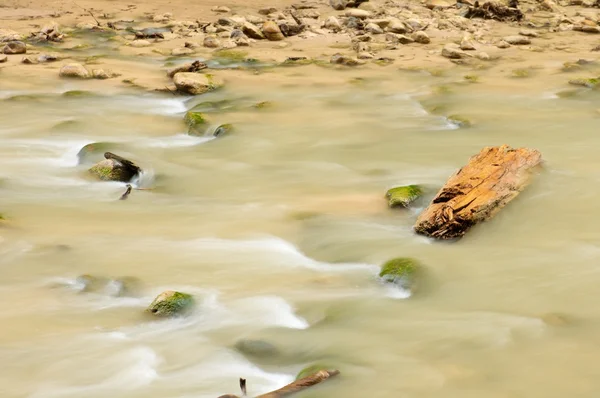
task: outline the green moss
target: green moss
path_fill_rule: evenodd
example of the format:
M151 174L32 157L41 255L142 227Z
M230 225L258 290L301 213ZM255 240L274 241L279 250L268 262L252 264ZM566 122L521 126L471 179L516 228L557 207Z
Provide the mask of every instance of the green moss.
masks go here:
M445 95L452 94L453 92L452 88L450 86L446 85L437 85L439 86L434 86L432 89L433 94L438 95Z
M461 115L454 114L447 117L447 120L452 123L460 127L470 127L472 126L472 122L467 118L466 117Z
M213 133L214 138L215 137L219 137L230 133L233 131L233 125L231 124L223 124L219 126L218 126Z
M530 77L530 70L526 69L516 69L511 72L511 76L517 78L525 78Z
M69 90L71 91L67 91L62 94L63 97L90 97L95 95L93 92L81 90Z
M388 204L391 209L398 206L408 207L411 203L417 199L422 196L422 190L420 186L416 185L410 185L406 186L395 187L388 190L385 195L388 200Z
M195 135L203 135L206 129L208 122L204 116L203 113L199 112L192 111L188 111L185 115L184 120L188 127L188 134Z
M262 340L243 339L236 342L234 347L238 351L243 354L247 356L253 357L264 358L273 357L279 355L279 351L277 347L272 344Z
M591 88L595 88L600 82L600 78L577 78L579 79L575 79L569 80L569 84L573 85L586 87Z
M274 105L272 102L268 101L263 101L253 105L252 107L256 109L268 109L273 107Z
M479 82L479 76L475 75L465 75L464 78L467 81L471 83L475 83Z
M300 371L297 375L295 380L299 380L322 370L336 370L336 368L329 365L330 364L317 363L306 367Z
M185 293L174 291L166 291L157 296L147 309L148 312L156 316L165 317L180 315L182 315L190 311L194 305L194 299L192 295Z
M413 290L421 272L421 268L418 262L410 258L395 258L384 263L381 267L379 275L385 282L395 284L409 290Z
M217 50L213 52L214 57L220 60L225 60L233 62L242 62L247 60L248 53L245 51L236 50L228 49L223 49L221 50Z

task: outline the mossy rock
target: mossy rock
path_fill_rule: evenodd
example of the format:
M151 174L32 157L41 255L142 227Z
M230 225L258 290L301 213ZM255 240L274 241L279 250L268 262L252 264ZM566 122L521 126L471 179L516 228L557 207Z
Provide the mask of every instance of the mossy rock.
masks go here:
M192 112L200 112L204 113L217 112L236 110L238 107L233 100L225 99L226 100L212 101L206 101L199 103L189 110Z
M195 301L192 295L185 293L174 291L165 291L156 297L147 309L146 311L156 316L163 317L169 317L183 315L191 311L194 305Z
M249 357L266 358L277 356L280 354L279 349L274 345L263 340L246 339L242 339L235 343L235 349L241 353Z
M299 380L306 377L318 372L322 370L328 370L326 371L335 370L340 370L335 367L325 363L317 363L306 367L300 371L297 375L295 380Z
M600 82L600 78L577 78L579 79L575 79L569 80L569 84L573 85L586 87L589 88L595 88Z
M136 176L139 170L134 169L113 159L106 159L96 164L89 169L89 173L103 181L113 181L128 182Z
M406 208L413 202L422 196L423 192L421 187L417 185L409 185L407 186L401 186L392 188L387 191L385 195L388 201L388 204L390 208L401 206Z
M381 270L378 276L386 282L395 284L412 292L415 290L419 276L422 272L420 264L415 260L411 258L396 258L386 262L381 266Z
M247 60L248 52L244 51L229 49L216 50L218 51L213 52L214 57L221 62L219 63L224 63L223 60L227 63L236 63L243 62Z
M204 113L192 111L188 111L185 115L184 120L188 127L188 134L193 135L203 135L208 125L208 121L203 114Z
M98 142L96 143L91 143L86 145L79 151L77 155L79 164L88 163L100 160L105 152L109 151L113 151L119 148L119 145L115 143L105 142Z
M71 91L67 91L62 94L63 97L71 98L92 97L96 95L96 94L90 91L80 90L69 90Z
M472 125L472 121L466 117L462 115L455 114L447 117L447 120L451 123L459 127L465 128L467 127L471 127Z
M212 135L215 137L220 137L224 135L230 134L234 129L232 124L222 124L215 129Z

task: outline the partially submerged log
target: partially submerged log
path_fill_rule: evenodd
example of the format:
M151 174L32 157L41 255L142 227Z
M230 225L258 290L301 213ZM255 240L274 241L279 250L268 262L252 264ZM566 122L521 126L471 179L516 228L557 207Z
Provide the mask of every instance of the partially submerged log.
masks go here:
M494 216L497 212L521 192L527 186L532 170L541 163L541 155L540 151L524 148L514 149L505 145L498 147L486 147L481 152L470 159L469 163L452 176L434 198L430 204L418 217L414 227L415 231L420 234L439 239L450 239L463 236L471 227Z
M257 398L283 398L299 392L325 381L332 377L339 375L339 370L321 370L301 379L295 381L279 389L256 397ZM246 380L240 378L240 387L242 391L242 396L246 396ZM219 397L220 398L240 398L237 395L227 394Z

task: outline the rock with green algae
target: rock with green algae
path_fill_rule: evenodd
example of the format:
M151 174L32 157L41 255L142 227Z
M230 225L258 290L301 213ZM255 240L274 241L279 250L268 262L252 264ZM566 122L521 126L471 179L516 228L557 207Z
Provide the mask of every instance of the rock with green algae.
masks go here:
M107 151L112 151L120 147L117 143L105 142L96 142L85 145L77 154L79 164L92 162L97 160Z
M231 124L222 124L217 127L214 131L212 135L215 137L220 137L229 133L233 132L233 125Z
M329 364L323 363L317 363L310 365L301 370L297 375L295 380L299 380L306 377L316 373L322 370L332 371L333 370L337 370L337 367L330 366Z
M184 120L188 127L188 134L193 135L203 135L208 125L208 122L203 113L194 111L188 111L185 115Z
M459 127L471 127L472 125L472 121L466 117L462 115L455 114L447 117L447 120L451 123Z
M115 155L110 152L106 152L104 155L105 159L96 164L89 169L89 173L103 181L112 181L129 182L142 171L140 168L132 162L117 155Z
M575 79L569 80L569 84L573 85L586 87L591 88L595 88L600 82L600 78L577 78L579 79Z
M178 90L183 93L193 95L198 95L213 91L218 89L224 85L223 80L211 74L196 73L190 72L181 72L174 75L173 81Z
M273 357L279 355L280 353L279 349L274 345L270 343L263 340L249 339L242 339L237 341L234 346L236 350L243 354L247 356L253 357L264 358Z
M165 317L170 317L180 315L184 315L190 311L193 307L195 302L193 296L189 294L175 291L165 291L156 297L154 300L149 306L146 311L156 316Z
M399 207L397 206L407 207L413 202L422 196L423 192L421 187L417 185L410 185L406 186L401 186L392 188L387 191L385 195L388 201L389 208Z
M394 258L384 263L381 267L379 275L385 282L395 284L406 290L413 291L415 290L419 275L421 271L421 266L417 261L411 258Z
M259 102L251 106L253 107L253 108L261 110L268 109L272 108L274 105L272 102L268 101L261 101L263 102Z

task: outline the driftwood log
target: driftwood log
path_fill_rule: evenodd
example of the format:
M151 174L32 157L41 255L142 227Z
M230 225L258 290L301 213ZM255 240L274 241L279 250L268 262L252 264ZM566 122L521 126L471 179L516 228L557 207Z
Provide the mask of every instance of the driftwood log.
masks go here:
M284 398L325 381L330 378L336 376L340 373L338 370L321 370L317 372L301 379L295 381L279 389L256 397L257 398ZM246 395L246 379L240 379L240 387L244 398ZM218 397L221 398L241 398L238 396L229 394Z
M524 148L514 149L505 145L498 147L486 147L481 152L470 159L468 164L456 172L446 183L433 199L429 206L418 216L414 228L417 233L439 239L450 239L463 236L471 227L494 216L498 211L514 198L527 186L532 170L541 163L541 155L540 151Z

